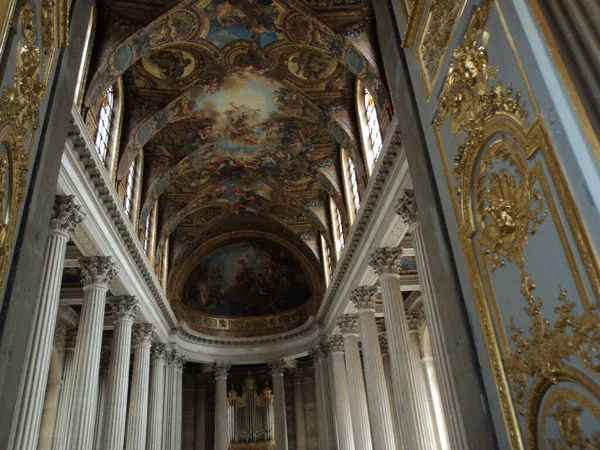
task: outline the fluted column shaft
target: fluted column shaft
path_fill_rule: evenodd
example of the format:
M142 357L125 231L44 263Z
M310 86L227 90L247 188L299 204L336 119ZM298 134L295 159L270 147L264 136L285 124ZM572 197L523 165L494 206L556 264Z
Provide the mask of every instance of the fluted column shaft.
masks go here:
M98 385L98 393L96 407L96 415L94 429L93 450L99 450L103 448L105 420L107 406L108 378L108 372L111 349L107 347L103 347L101 351L101 358Z
M183 393L183 358L180 357L175 368L175 390L176 394L174 402L175 417L174 418L174 430L175 444L173 448L175 450L181 450L182 442L182 437L183 427L182 429L183 417L182 399Z
M296 442L297 450L307 450L307 434L304 401L303 382L303 378L302 374L296 374L293 379L294 389L294 406L295 418Z
M272 373L274 410L275 428L275 450L288 450L287 426L285 402L284 383L283 377L284 361L282 360L269 363Z
M181 398L181 379L183 358L176 350L168 352L166 362L165 379L163 431L163 450L179 450L181 446Z
M68 424L72 403L72 395L75 378L74 356L75 352L75 344L76 334L68 332L65 342L63 361L62 384L53 441L52 450L64 450L67 448L68 433Z
M154 327L150 324L139 324L134 327L133 339L134 351L134 359L131 386L131 394L127 419L126 436L126 450L144 450L146 442L147 429L148 425L148 404L150 365L150 354L152 338Z
M202 377L196 381L196 404L195 427L195 437L194 441L195 445L195 450L206 450L206 382Z
M317 417L317 427L319 443L319 449L329 450L333 450L335 439L333 433L333 416L331 406L331 399L328 380L328 375L324 368L327 363L326 359L319 347L317 347L311 351L315 368L315 389Z
M99 369L106 296L110 282L116 274L113 261L107 257L81 258L82 273L84 286L84 294L76 345L75 356L76 378L75 387L73 393L73 405L69 429L71 433L69 447L73 449L88 450L92 448L93 433L97 398Z
M108 450L122 450L124 446L128 389L132 331L133 319L140 305L134 297L121 297L113 300L112 305L115 318L110 359L109 365L107 406L105 415L104 440L103 449Z
M149 400L148 423L146 446L146 450L162 450L163 420L163 414L165 397L164 393L165 389L165 367L166 345L160 343L152 345L151 352L151 364L150 381Z
M79 208L74 202L72 197L57 197L53 210L49 235L47 239L44 255L40 294L35 306L32 326L28 343L24 375L21 381L17 408L18 414L13 423L8 449L34 449L38 442L55 330L66 247L70 233L83 218Z
M337 323L341 330L344 342L345 358L347 376L350 393L351 418L356 450L372 450L373 447L364 378L360 355L358 336L358 317L355 315L344 315L339 318Z
M423 375L428 389L428 397L431 408L432 416L432 422L436 431L436 435L441 449L445 450L450 448L449 443L449 435L442 404L436 368L432 357L424 357L421 360Z
M215 446L214 450L226 450L228 447L228 427L227 410L228 406L227 389L227 375L230 365L221 363L217 363L215 366L215 380L216 384L215 389Z
M399 414L394 400L394 389L399 389L399 385L397 383L395 386L392 378L387 339L384 334L380 334L379 337L386 383L390 400L390 405L394 426L394 430L396 442L399 448L405 448L404 445L403 436L401 431L402 427Z
M339 448L346 450L354 450L355 448L350 409L350 397L343 350L343 339L340 335L330 339L328 343L331 361L333 383L335 403L335 413L337 425L338 439Z

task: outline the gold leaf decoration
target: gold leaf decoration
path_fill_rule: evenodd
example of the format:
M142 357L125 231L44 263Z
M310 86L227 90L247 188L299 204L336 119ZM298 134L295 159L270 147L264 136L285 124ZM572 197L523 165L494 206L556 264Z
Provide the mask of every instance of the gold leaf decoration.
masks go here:
M573 449L584 450L600 449L600 432L595 433L591 438L585 436L584 430L581 420L582 407L570 404L566 399L560 399L556 408L550 415L556 422L561 436L561 440L555 439L548 439L553 450L569 450Z
M511 339L516 345L505 360L505 366L521 414L525 414L525 408L529 393L528 377L542 377L553 383L557 383L557 376L563 368L566 361L570 361L576 354L590 370L596 371L600 368L598 364L600 356L600 321L595 307L581 315L576 315L576 304L567 298L565 289L559 285L560 292L557 299L560 304L553 310L559 317L553 325L542 313L543 300L534 296L536 285L527 272L521 272L521 291L527 302L525 312L531 320L531 325L528 329L529 337L523 335L524 329L515 326L512 319L510 323Z
M477 217L480 224L485 257L492 271L505 264L503 258L516 263L521 271L525 265L524 250L528 234L534 234L537 230L537 226L545 221L549 211L542 212L543 202L541 194L534 186L534 181L528 174L527 167L517 168L512 172L508 171L517 165L513 155L519 151L516 143L503 137L500 141L491 146L484 156L476 183L477 191ZM499 163L504 166L495 172L494 170Z

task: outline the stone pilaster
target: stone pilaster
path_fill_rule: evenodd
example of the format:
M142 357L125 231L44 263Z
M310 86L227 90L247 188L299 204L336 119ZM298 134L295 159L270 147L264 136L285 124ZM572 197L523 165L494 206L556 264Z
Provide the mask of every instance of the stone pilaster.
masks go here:
M456 388L446 341L443 336L442 329L442 318L438 306L438 300L434 296L433 282L425 249L425 243L413 190L405 189L399 200L396 211L409 227L413 238L415 257L423 301L424 311L428 321L433 357L436 362L445 421L448 429L449 444L451 448L466 448L468 444L462 415L460 411L459 395Z
M73 395L73 405L69 429L71 433L70 448L83 449L90 449L92 445L98 386L98 379L106 297L109 286L117 271L111 257L80 258L80 264L84 294L75 353L76 380Z
M112 342L112 347L109 368L107 407L105 418L104 441L104 450L123 450L125 435L129 373L132 331L132 324L139 307L139 302L135 297L125 296L112 299L111 304L112 311L115 318Z
M313 360L315 368L315 388L317 421L318 425L317 428L319 444L319 449L331 450L334 449L335 438L331 402L331 397L328 380L328 375L326 371L327 362L320 346L316 346L309 353Z
M70 234L83 219L83 214L71 195L66 197L57 197L53 207L50 230L45 247L40 295L35 306L32 326L27 349L27 358L18 398L17 417L13 422L9 449L28 449L37 447L45 396L58 308L65 253Z
M214 367L215 379L216 383L215 390L215 445L214 450L228 449L228 421L227 410L228 406L227 391L227 378L230 364L222 363L215 363Z
M296 370L293 375L294 393L294 411L296 435L296 442L297 450L307 450L307 433L306 420L304 406L304 395L303 382L304 378L301 370Z
M394 427L388 393L386 384L375 316L375 298L377 291L376 286L361 286L352 290L351 299L358 311L362 341L362 348L364 361L367 392L374 448L384 450L396 450Z
M165 364L167 353L167 348L166 344L160 343L152 344L150 355L151 362L149 400L148 423L146 446L146 450L161 449L163 432L163 418L165 397L164 393L165 389Z
M75 379L75 371L74 360L76 340L76 330L69 330L66 335L64 347L63 368L62 380L63 384L61 391L54 434L52 450L62 450L66 449L69 435L68 430L68 426L72 403L72 398Z
M275 450L288 450L287 425L284 388L283 373L285 364L283 360L279 360L268 363L272 373L273 387L274 412L275 428Z
M195 444L194 450L206 450L206 380L204 376L200 375L195 379L196 396L195 434L194 442Z
M328 350L330 354L335 404L335 412L337 427L339 448L342 449L354 450L355 448L350 407L350 396L346 371L344 355L344 341L342 336L334 336L329 338L327 345Z
M134 325L132 342L134 350L134 355L133 370L131 384L131 394L127 419L126 450L144 450L146 444L146 440L148 423L148 405L150 366L150 354L152 339L155 328L153 324L144 323Z
M369 417L364 379L359 347L359 320L357 315L346 314L341 316L337 320L337 324L342 334L344 342L346 369L350 394L350 400L352 425L356 450L373 450L373 445L371 435L371 427Z

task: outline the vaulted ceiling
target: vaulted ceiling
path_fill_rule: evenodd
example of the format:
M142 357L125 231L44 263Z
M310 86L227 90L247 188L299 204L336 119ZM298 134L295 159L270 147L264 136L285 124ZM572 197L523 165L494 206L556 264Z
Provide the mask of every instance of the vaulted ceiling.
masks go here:
M328 203L331 197L347 221L339 154L341 145L354 158L361 186L366 183L366 169L362 161L356 111L356 80L367 86L376 98L380 118L385 122L390 108L371 44L371 12L367 0L240 0L128 1L100 0L97 21L109 26L98 27L91 59L86 104L90 111L97 111L107 87L119 83L123 103L117 179L124 181L132 161L142 155L142 179L137 210L140 225L157 204L156 261L163 257L165 241L169 243L169 295L180 316L204 330L194 312L210 314L205 300L190 310L184 278L190 276L201 261L217 248L258 239L267 264L279 265L294 260L310 288L302 321L317 309L324 287L318 239L320 233L331 243ZM276 315L299 306L300 300L258 310ZM224 309L215 308L215 316L232 316Z

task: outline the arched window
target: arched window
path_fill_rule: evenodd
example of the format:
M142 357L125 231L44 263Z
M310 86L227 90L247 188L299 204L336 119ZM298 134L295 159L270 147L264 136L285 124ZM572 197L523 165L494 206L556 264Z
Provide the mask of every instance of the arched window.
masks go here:
M149 255L149 243L150 239L151 219L151 214L148 214L144 223L143 235L142 244L143 248L147 255Z
M132 204L133 202L134 189L136 170L136 158L132 162L128 170L126 181L125 190L124 201L123 205L125 210L128 215L131 215Z
M342 166L344 177L344 183L346 198L350 214L350 220L352 223L360 205L360 196L358 188L358 183L355 166L352 160L343 147L341 150Z
M329 249L329 246L326 241L322 234L320 237L320 241L322 254L323 266L324 273L326 286L328 286L333 272L333 266L331 258L331 253Z
M330 208L334 241L336 254L336 259L338 259L343 249L344 245L344 237L342 221L340 211L330 197Z
M109 150L109 142L114 109L114 89L111 85L107 90L100 109L95 144L96 150L104 163L106 164Z
M366 87L364 87L363 95L364 101L364 122L363 131L365 135L363 140L365 141L366 146L365 151L370 172L372 170L382 149L382 142L379 119L378 118L374 98Z

